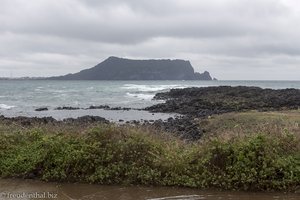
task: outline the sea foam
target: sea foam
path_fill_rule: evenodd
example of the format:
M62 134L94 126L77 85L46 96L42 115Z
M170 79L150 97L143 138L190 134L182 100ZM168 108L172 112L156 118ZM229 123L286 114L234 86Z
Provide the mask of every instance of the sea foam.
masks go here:
M0 104L0 109L7 109L7 110L15 107L16 106L11 106L4 104Z
M132 97L137 98L140 100L149 100L154 99L152 98L156 95L152 94L144 94L140 93L140 94L131 93L127 92L126 94L128 97Z
M124 84L122 87L123 89L132 90L147 92L153 92L166 90L176 88L184 88L188 86L178 85L146 85L130 84Z

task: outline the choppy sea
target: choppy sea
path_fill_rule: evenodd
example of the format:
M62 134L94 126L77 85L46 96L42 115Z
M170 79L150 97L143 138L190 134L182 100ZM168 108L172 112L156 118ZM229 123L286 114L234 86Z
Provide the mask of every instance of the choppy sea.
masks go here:
M159 92L167 91L173 88L199 87L218 86L224 85L233 86L256 86L264 88L280 89L289 88L295 88L300 89L300 81L76 81L30 80L0 80L0 115L10 116L51 116L57 119L61 119L69 117L76 117L86 115L93 115L105 117L113 121L121 119L129 120L138 119L155 119L160 118L165 119L171 116L167 114L153 114L143 111L123 111L93 110L80 110L68 111L64 110L60 111L54 109L60 106L68 106L86 108L92 105L107 105L111 107L120 107L143 108L160 102L153 100L154 95ZM38 112L34 109L46 106L50 110Z

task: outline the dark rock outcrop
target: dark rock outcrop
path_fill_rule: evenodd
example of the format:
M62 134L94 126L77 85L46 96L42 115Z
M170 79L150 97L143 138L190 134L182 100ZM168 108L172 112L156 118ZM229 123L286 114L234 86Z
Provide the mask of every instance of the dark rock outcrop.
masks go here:
M63 120L63 122L72 123L79 123L77 122L84 124L97 122L98 123L104 123L108 124L109 122L109 121L102 117L98 116L92 116L86 115L88 116L84 116L76 118L77 119L72 118L68 118Z
M181 60L171 60L167 59L161 60L134 60L115 57L109 57L109 58L92 68L80 71L80 72L63 76L53 77L47 78L54 80L212 80L210 73L206 71L202 74L197 72L195 73L193 68L189 61Z
M199 123L197 120L193 119L188 116L182 116L184 117L176 118L170 118L166 121L158 120L156 120L150 125L165 131L172 133L185 140L192 141L200 139L203 135L203 131L199 125Z
M219 114L228 112L232 112L252 110L267 111L287 109L298 109L300 106L300 90L296 89L284 89L278 90L268 89L264 89L256 87L250 87L240 86L236 87L226 86L221 86L217 87L195 88L173 89L169 92L161 93L156 94L155 99L162 99L167 101L165 103L159 104L147 108L145 109L154 112L172 112L199 117L205 117L214 114Z
M107 105L105 105L95 106L93 105L88 108L86 109L109 109L111 108Z
M44 117L40 118L36 117L25 117L21 116L17 117L6 117L2 115L0 117L0 121L5 122L8 124L14 123L19 124L23 126L31 126L33 124L48 124L57 122L57 120L52 117Z
M0 121L5 122L8 124L14 123L16 125L20 124L22 126L26 126L39 125L48 124L61 125L66 123L71 124L84 125L94 123L103 123L107 124L110 122L104 118L97 116L90 116L88 115L76 118L68 118L61 121L62 120L57 120L52 117L25 117L21 116L17 117L6 117L2 115L0 117Z
M175 119L171 118L165 122L157 120L152 125L166 131L174 133L180 136L181 138L189 140L199 140L204 133L205 135L205 130L202 130L198 120L200 120L214 114L220 114L230 112L241 112L250 110L269 111L300 109L300 90L296 89L284 89L280 90L266 89L255 87L250 87L240 86L236 87L226 86L221 86L219 87L192 88L178 89L173 89L168 92L160 93L156 94L155 99L166 100L166 103L157 104L147 108L148 111L156 112L179 113L184 115L180 118Z
M48 111L48 108L46 107L43 107L35 109L35 111Z
M81 108L77 107L65 106L61 106L63 107L58 107L54 109L56 110L78 110Z

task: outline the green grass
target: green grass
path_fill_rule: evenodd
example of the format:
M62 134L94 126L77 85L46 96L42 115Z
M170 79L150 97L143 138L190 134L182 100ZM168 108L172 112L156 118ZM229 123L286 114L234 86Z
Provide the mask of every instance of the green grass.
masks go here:
M16 124L0 124L0 177L5 178L13 177L26 178L36 178L47 181L82 182L105 184L124 184L170 186L182 186L200 188L217 188L233 190L278 190L291 191L300 186L300 150L299 129L292 128L292 123L300 119L292 117L278 128L269 130L265 128L260 130L257 126L266 126L265 120L274 125L278 123L277 118L269 120L269 113L260 119L253 117L259 121L252 121L250 117L258 113L249 113L247 114L236 114L214 117L204 122L208 132L217 133L198 142L188 143L170 135L150 128L109 125L100 124L77 129L69 125L59 127L50 125L46 126L21 127ZM243 129L235 130L236 125L242 126ZM220 134L220 130L227 131L225 135ZM247 130L241 131L247 126Z

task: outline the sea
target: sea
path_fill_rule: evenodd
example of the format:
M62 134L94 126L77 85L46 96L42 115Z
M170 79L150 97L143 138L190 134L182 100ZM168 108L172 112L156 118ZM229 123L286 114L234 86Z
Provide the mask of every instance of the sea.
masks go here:
M111 107L121 107L141 109L164 101L153 100L154 95L159 92L166 92L173 88L201 87L218 86L255 86L263 88L279 89L292 88L300 89L300 81L66 81L44 80L0 80L0 114L9 117L19 116L36 117L40 117L51 116L59 120L66 118L75 118L86 115L100 116L112 121L125 121L145 119L150 120L160 119L164 120L177 114L154 113L154 114L146 111L132 110L116 110L118 111L99 109L91 110L86 108L92 106L107 105ZM55 108L64 106L79 107L79 110L56 110ZM48 111L35 111L36 108L47 107Z

